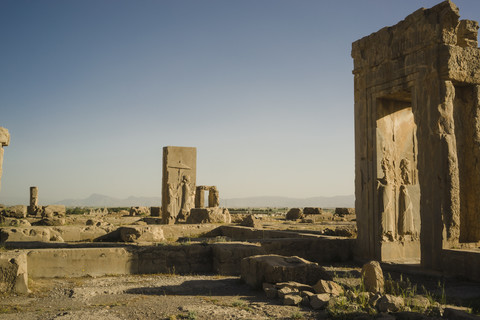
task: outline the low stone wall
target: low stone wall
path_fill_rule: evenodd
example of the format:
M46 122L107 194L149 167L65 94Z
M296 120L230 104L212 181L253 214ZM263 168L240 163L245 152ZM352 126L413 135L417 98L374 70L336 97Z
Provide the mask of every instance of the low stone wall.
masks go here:
M121 231L127 227L111 227L83 226L29 226L27 227L6 227L0 228L0 243L17 242L33 242L40 241L44 242L55 241L75 242L96 241L109 241L114 242L119 241L123 241ZM186 225L159 225L153 224L151 225L132 225L127 228L133 228L149 230L147 237L153 232L158 234L163 230L163 237L157 236L153 238L143 237L135 240L140 241L151 241L156 242L164 240L175 241L182 237L195 237L219 227L218 224Z
M310 261L319 263L342 262L353 261L355 245L356 239L327 237L323 236L318 236L314 238L297 238L277 239L259 240L261 246L267 254L275 254L287 256L298 256Z
M318 238L319 236L314 234L304 233L297 231L268 230L262 229L257 229L249 227L237 226L219 226L218 228L212 231L212 235L217 235L224 236L236 241L245 240L271 239L280 238Z
M80 248L38 249L27 251L28 267L28 273L31 278L69 277L96 276L108 275L168 273L188 274L193 273L209 273L213 272L212 261L212 246L192 244L194 245L129 246L118 248Z
M443 249L442 254L443 262L441 267L446 275L453 276L460 276L472 280L476 281L480 281L480 250L458 249Z
M265 254L265 251L260 244L256 243L228 242L216 243L211 245L213 249L213 271L222 275L240 275L241 269L241 260L246 257L257 255Z
M28 251L27 256L29 277L34 278L71 277L94 276L101 276L109 274L115 275L128 274L134 273L134 258L127 248L82 248L80 249L39 249Z

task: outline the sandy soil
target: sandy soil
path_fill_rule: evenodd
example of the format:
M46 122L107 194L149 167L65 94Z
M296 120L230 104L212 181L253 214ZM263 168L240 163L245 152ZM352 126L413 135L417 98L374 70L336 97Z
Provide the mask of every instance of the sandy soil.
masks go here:
M92 319L199 319L273 319L316 318L315 312L295 306L282 306L279 302L266 299L262 291L256 291L243 284L238 277L207 276L150 275L133 275L129 276L116 276L93 278L59 279L37 280L31 283L32 293L26 297L18 296L4 296L0 298L0 319L17 319L21 320L38 319Z

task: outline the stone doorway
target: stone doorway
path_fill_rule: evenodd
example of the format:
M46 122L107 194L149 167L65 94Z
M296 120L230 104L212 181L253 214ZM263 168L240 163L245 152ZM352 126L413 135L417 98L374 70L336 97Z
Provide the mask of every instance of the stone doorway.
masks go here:
M378 98L376 102L376 187L375 201L376 205L377 240L380 244L377 253L381 260L402 263L420 263L420 190L418 182L417 162L418 148L416 133L416 126L412 109L411 92L400 92L395 94Z

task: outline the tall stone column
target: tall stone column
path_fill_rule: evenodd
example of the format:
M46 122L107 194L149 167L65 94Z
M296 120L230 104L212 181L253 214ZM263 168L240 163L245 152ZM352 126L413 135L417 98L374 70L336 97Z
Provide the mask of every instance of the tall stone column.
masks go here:
M209 188L209 201L208 206L211 207L219 207L219 192L215 185Z
M37 207L38 205L38 187L34 186L30 187L30 206L33 207Z
M30 204L27 209L28 214L30 215L34 215L41 214L41 209L38 205L38 187L34 186L30 187Z
M203 186L197 186L195 196L195 208L204 208L205 206L204 201L205 203L205 187Z
M10 142L10 135L7 129L2 127L0 127L0 182L1 180L2 172L3 156L4 152L3 148L4 146L8 146Z

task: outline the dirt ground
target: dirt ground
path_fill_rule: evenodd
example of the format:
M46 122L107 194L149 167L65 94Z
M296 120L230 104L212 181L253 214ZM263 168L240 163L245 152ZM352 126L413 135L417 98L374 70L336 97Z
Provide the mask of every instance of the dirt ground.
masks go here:
M104 319L109 320L122 319L302 319L315 318L316 314L312 311L301 307L280 305L278 301L266 299L262 291L252 290L237 277L211 276L200 275L184 276L165 274L161 275L137 275L88 278L35 280L31 285L32 293L27 296L4 296L0 298L0 319L17 319L21 320L40 319L82 319L89 320Z
M83 319L87 320L148 319L296 319L379 319L386 315L353 315L334 317L326 311L316 311L300 306L283 306L279 300L268 300L262 291L253 290L241 281L240 277L233 277L214 275L189 275L160 274L156 275L136 275L75 278L65 279L38 279L29 283L32 293L26 296L6 295L0 297L0 319L28 320L33 319ZM413 286L418 286L418 292L423 286L432 295L440 297L444 295L448 304L478 308L480 307L480 284L452 279L445 279L432 276L410 274L406 275L393 271L384 271L386 277L399 281L407 281ZM334 279L346 287L354 287L360 283L360 268L356 266L326 266L327 270L336 277ZM419 319L439 319L436 317L424 317Z

